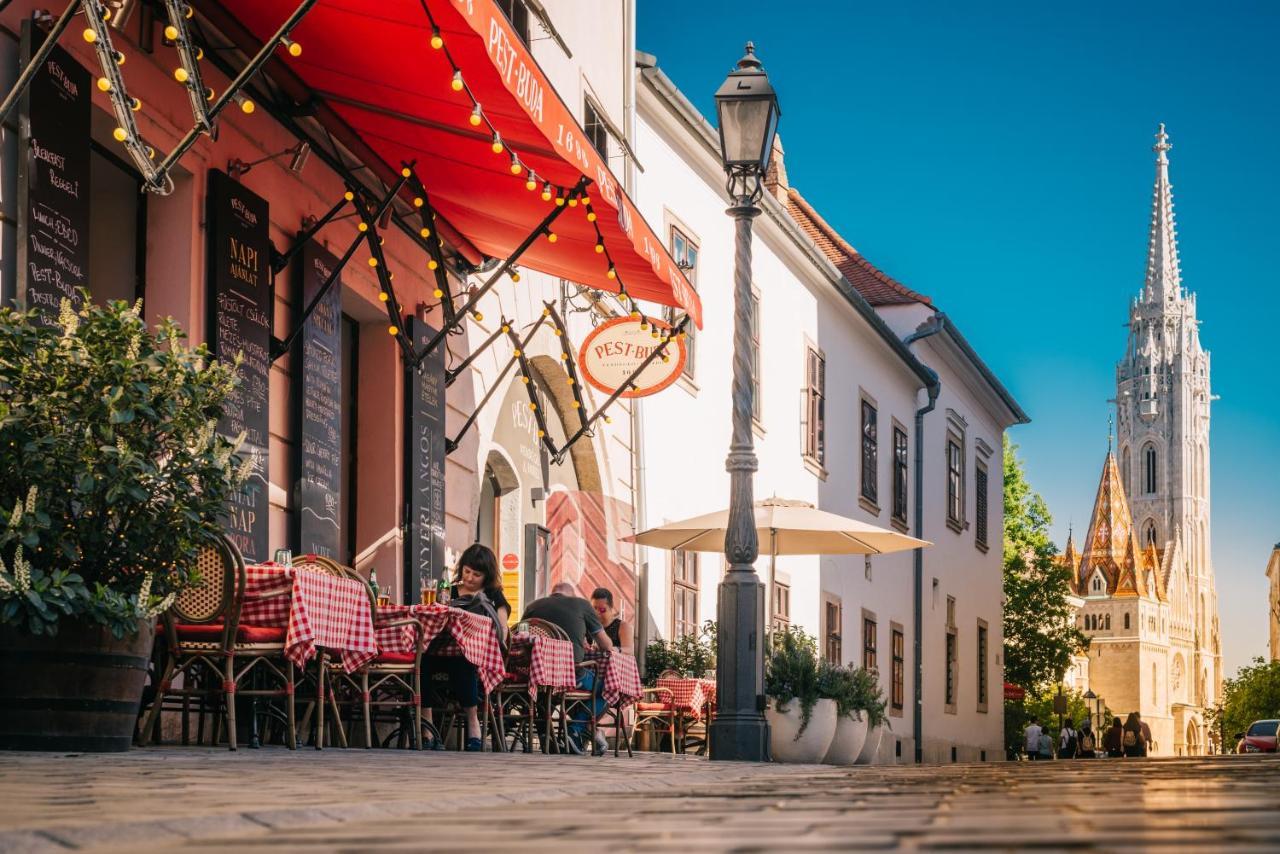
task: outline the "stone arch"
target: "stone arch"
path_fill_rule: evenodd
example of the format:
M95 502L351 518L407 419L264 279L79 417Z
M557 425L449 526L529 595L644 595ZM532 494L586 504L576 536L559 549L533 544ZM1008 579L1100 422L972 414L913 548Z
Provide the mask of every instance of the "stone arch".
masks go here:
M1199 728L1195 720L1189 720L1186 727L1185 742L1184 748L1187 755L1200 755L1203 751L1200 744L1200 735Z
M1149 517L1144 522L1141 529L1142 533L1141 544L1144 548L1149 545L1159 545L1158 538L1159 534L1155 520Z
M495 443L490 445L482 468L479 474L479 487L476 491L471 518L476 520L476 540L489 546L500 555L505 547L513 547L512 543L503 544L498 521L513 514L518 521L521 512L520 479L513 462L504 448Z

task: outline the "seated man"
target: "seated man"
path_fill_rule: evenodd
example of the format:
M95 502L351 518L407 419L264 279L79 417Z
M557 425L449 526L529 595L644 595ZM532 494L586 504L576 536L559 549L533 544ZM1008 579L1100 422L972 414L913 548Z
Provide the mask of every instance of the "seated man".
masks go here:
M581 664L584 656L584 643L590 636L599 650L608 651L614 647L590 603L586 599L576 596L572 585L562 582L553 586L551 595L534 601L524 611L524 619L534 618L545 620L563 629L573 644L575 664ZM570 734L580 743L588 719L585 711L575 712L575 720L570 727ZM578 670L578 687L588 691L593 689L596 676L595 669L587 668ZM603 735L597 731L595 750L597 756L603 753ZM594 712L598 716L605 710L605 701L597 696Z

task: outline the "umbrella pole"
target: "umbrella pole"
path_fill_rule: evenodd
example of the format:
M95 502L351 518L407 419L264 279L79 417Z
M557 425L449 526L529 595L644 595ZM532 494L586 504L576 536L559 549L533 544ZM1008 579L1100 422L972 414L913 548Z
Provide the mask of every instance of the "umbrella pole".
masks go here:
M766 635L770 632L773 619L773 592L776 582L777 533L777 528L770 528L770 564L767 589L766 590L766 610L765 631Z

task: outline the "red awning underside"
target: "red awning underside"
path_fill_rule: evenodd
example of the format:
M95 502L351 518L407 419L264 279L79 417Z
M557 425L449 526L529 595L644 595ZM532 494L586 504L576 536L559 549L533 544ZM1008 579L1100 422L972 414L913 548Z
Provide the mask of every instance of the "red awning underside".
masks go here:
M625 287L636 298L682 308L701 326L701 308L696 294L600 157L491 0L320 0L290 36L305 48L298 58L279 51L287 65L393 168L412 160L435 208L483 253L506 259L554 206L541 199L541 181L572 188L584 174L593 180L587 188L607 250ZM550 228L559 236L555 244L540 237L517 263L591 287L616 292L619 281L607 279L608 261L596 248L596 233L583 205L566 209ZM259 39L266 40L297 5L295 0L221 0L223 5ZM509 150L494 154L489 128L471 126L472 99L450 87L454 69L448 57L458 66L467 85ZM539 188L527 191L525 175L511 174L511 150L539 176ZM427 9L439 27L448 52L430 47L432 28Z

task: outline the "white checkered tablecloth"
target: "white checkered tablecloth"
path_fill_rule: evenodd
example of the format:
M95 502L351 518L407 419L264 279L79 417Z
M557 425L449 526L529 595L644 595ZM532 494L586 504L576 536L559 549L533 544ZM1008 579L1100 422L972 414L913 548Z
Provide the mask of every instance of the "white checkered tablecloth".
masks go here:
M414 632L410 626L385 626L389 622L399 621L411 615L422 625L424 648L441 633L447 631L453 640L433 654L440 655L460 655L476 667L485 691L489 692L502 681L505 671L502 650L492 621L486 616L439 604L423 605L391 604L379 607L376 637L380 652L414 652Z
M670 677L660 677L657 682L657 687L670 690L673 698L673 703L677 710L688 713L696 719L700 719L707 707L714 705L716 697L716 680L702 678Z
M591 650L586 651L586 658L603 665L604 678L601 695L610 706L626 707L636 702L642 695L642 686L638 670L638 663L633 655L615 649L607 653L602 653Z
M304 667L320 648L341 656L346 670L352 672L377 655L369 597L366 588L355 580L278 565L249 565L247 569L245 596L240 619L241 625L286 626L285 655L299 667Z
M531 646L530 656L529 681L530 692L535 693L540 686L556 689L569 689L577 687L577 678L573 644L569 641L533 635L519 635L513 637L512 646L522 645L526 647Z

